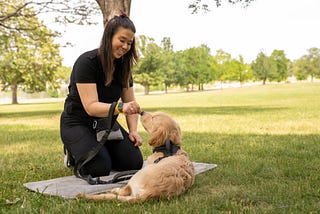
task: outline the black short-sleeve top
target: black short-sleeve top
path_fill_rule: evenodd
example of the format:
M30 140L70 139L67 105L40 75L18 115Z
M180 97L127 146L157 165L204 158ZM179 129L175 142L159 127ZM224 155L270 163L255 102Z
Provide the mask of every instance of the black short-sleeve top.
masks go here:
M123 88L124 88L122 84L114 78L113 82L108 86L106 86L105 82L105 76L103 72L101 63L100 59L98 55L98 49L94 49L94 50L83 53L76 61L73 67L72 72L70 78L70 83L68 87L69 93L65 101L64 108L64 122L75 125L78 124L87 124L91 122L93 118L88 115L85 110L81 102L80 97L75 83L95 83L97 87L97 90L99 102L110 103L118 101L120 97ZM131 80L129 87L134 86Z

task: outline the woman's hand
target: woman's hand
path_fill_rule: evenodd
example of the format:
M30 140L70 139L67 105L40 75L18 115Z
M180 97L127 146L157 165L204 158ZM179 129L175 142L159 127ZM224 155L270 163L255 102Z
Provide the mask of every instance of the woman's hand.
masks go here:
M136 132L130 132L129 134L129 138L133 143L134 141L134 146L135 146L137 147L142 145L142 139L138 133Z
M139 104L135 101L131 101L131 102L124 103L123 105L123 109L122 111L125 115L140 114L140 108Z
M137 132L137 128L139 115L141 111L140 106L135 100L134 92L132 87L128 88L124 88L122 92L121 99L124 103L123 106L122 111L126 116L127 125L129 130L129 139L135 144L133 145L137 147L142 145L142 139Z

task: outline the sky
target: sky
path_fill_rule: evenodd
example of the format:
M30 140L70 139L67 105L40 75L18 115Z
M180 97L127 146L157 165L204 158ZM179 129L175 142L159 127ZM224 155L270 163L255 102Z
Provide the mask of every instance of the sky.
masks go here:
M191 47L195 47L205 44L210 48L212 55L215 55L216 51L220 49L231 54L233 58L238 58L241 54L244 58L245 62L249 63L255 59L258 53L262 51L268 55L274 50L284 50L287 57L291 60L295 60L308 53L308 49L314 47L320 48L320 0L257 0L251 3L247 8L243 8L239 5L234 6L224 3L222 7L216 8L213 0L201 0L210 3L210 11L206 13L201 11L197 14L192 14L187 5L194 0L132 0L130 17L136 26L136 36L143 35L153 38L159 46L163 37L170 37L173 47L175 51L184 50ZM62 45L66 42L70 42L74 45L64 48L60 48L60 53L64 59L63 64L71 67L79 55L86 51L91 50L98 47L103 33L102 15L95 17L98 25L80 26L70 25L58 27L63 36L56 41Z

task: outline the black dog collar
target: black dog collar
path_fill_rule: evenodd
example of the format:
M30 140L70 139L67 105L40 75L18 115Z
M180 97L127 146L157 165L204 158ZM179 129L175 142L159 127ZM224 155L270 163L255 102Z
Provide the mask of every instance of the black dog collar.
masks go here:
M153 150L154 154L156 152L161 152L165 155L164 156L159 158L154 161L154 163L157 163L164 158L175 155L180 148L180 147L174 144L169 140L166 140L165 144L161 146L154 148Z

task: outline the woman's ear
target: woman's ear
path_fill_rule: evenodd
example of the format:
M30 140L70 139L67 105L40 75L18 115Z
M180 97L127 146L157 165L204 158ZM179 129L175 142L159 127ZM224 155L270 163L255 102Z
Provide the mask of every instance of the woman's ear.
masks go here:
M163 127L161 126L157 128L153 130L152 129L151 136L148 141L148 143L150 146L157 147L163 145L168 138L168 133L166 129Z

